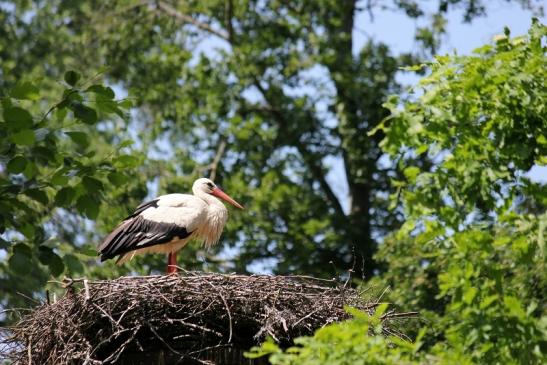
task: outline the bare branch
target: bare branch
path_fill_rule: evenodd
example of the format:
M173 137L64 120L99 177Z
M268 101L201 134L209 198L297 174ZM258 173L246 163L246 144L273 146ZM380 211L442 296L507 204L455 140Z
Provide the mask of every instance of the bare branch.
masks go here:
M229 36L222 32L213 28L209 24L201 22L188 15L184 14L180 12L170 5L160 0L157 4L158 8L168 15L177 19L185 23L191 24L202 30L206 31L229 42L230 40Z
M225 151L226 145L227 145L226 141L223 137L218 145L216 153L212 163L210 165L210 170L209 177L213 182L215 179L218 166L218 165Z

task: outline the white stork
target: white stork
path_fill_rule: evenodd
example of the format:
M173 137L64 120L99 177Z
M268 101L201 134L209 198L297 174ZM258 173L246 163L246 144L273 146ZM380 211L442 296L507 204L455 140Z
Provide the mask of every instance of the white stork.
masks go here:
M228 212L225 206L217 197L222 199L240 209L244 208L219 188L210 180L206 178L200 178L194 182L192 189L194 195L184 194L172 194L164 195L138 206L135 212L129 216L110 233L99 246L98 251L102 261L118 256L116 263L121 264L133 258L136 254L153 253L168 253L168 262L167 273L177 272L176 253L192 239L202 240L204 246L209 247L218 242L228 216Z

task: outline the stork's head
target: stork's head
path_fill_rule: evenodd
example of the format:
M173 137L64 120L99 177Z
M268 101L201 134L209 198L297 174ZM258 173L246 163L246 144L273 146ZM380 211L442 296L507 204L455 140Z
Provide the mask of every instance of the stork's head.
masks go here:
M196 196L200 194L200 193L204 193L208 194L213 195L227 202L240 209L244 209L242 205L241 205L225 193L219 188L215 184L212 180L205 178L200 178L195 181L193 185L192 190Z

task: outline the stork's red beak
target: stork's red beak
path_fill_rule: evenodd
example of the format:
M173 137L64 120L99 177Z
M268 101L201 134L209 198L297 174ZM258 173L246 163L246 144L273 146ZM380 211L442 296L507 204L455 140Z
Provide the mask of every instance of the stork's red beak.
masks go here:
M211 194L220 198L236 207L240 209L244 209L245 208L217 187L216 187L212 190Z

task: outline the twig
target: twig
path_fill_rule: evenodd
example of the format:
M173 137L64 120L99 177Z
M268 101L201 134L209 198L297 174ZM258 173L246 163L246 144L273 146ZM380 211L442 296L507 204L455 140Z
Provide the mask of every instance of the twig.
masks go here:
M88 280L86 279L84 279L83 282L85 290L85 301L88 301L90 298L90 293L88 284Z
M221 291L218 291L218 293L225 306L229 319L229 336L228 343L230 343L232 339L233 330L232 325L232 318L230 310L228 304ZM214 290L218 290L213 284L209 282L209 283L213 288Z
M158 8L160 9L168 15L173 17L183 22L191 24L202 30L206 31L217 36L218 37L227 41L229 41L229 36L211 27L209 24L201 22L195 19L188 15L182 13L177 10L170 5L162 1L158 1L157 4Z
M294 323L293 323L291 327L295 327L301 322L306 319L310 317L314 314L318 312L321 309L319 308L311 312Z
M218 166L219 162L223 155L226 147L226 141L223 137L218 145L216 153L212 163L211 163L210 167L210 171L209 178L214 181L215 179Z
M28 364L31 365L32 365L32 352L31 348L32 344L32 334L29 338L27 349L28 353L27 352L28 360Z
M175 350L159 335L154 327L149 323L147 323L149 328L158 339L172 352L178 355L182 355L181 353Z
M376 304L379 304L380 300L382 299L384 295L390 288L390 286L387 286L382 292L380 295L376 300Z

